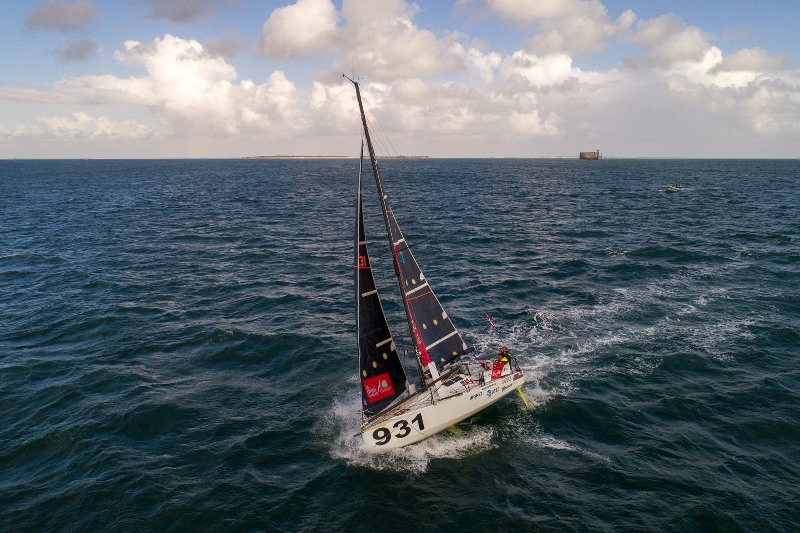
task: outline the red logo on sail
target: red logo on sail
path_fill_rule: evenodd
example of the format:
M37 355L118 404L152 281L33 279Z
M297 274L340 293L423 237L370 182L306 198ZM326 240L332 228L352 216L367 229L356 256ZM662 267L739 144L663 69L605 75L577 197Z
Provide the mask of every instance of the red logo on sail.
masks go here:
M496 361L493 366L491 372L491 380L497 379L497 378L501 377L503 369L505 363L498 361Z
M369 378L362 381L366 394L368 402L372 403L381 399L392 396L395 394L388 372L380 375Z

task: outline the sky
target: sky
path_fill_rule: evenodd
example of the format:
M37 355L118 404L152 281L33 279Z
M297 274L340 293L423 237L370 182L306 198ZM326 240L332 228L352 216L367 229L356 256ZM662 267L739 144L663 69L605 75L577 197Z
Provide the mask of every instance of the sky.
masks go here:
M579 151L599 150L607 157L755 158L797 158L800 153L800 0L672 0L666 3L649 0L321 0L272 1L226 0L40 0L23 2L2 0L0 27L0 158L139 158L242 157L266 155L357 155L360 141L360 122L354 88L341 74L357 77L377 123L392 143L387 155L450 157L576 157Z

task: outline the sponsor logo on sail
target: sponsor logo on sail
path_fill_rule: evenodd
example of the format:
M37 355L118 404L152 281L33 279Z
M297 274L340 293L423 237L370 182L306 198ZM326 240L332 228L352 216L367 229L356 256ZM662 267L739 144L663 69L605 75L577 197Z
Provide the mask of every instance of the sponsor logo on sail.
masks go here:
M492 368L491 375L491 380L494 380L500 377L502 373L503 369L505 363L498 361L496 362L495 362Z
M362 380L368 403L372 403L381 399L392 396L395 394L388 372L383 374Z

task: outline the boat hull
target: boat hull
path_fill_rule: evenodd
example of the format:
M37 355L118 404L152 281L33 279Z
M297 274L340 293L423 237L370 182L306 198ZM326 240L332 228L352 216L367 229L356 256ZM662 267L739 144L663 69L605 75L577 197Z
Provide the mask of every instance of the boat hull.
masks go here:
M378 452L402 447L422 441L475 414L500 400L525 383L524 373L520 371L468 388L463 392L443 398L430 398L422 402L420 397L412 397L396 406L379 421L363 426L361 436L365 446L370 451ZM429 393L420 393L424 396Z

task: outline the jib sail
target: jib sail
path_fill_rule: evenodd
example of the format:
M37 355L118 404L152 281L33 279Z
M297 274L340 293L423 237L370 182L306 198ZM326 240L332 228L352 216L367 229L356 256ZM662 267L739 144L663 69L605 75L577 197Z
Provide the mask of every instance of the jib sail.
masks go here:
M407 377L400 360L382 308L371 267L363 218L362 191L363 147L359 170L355 252L355 290L360 372L359 376L361 380L363 415L368 416L378 413L407 389Z

